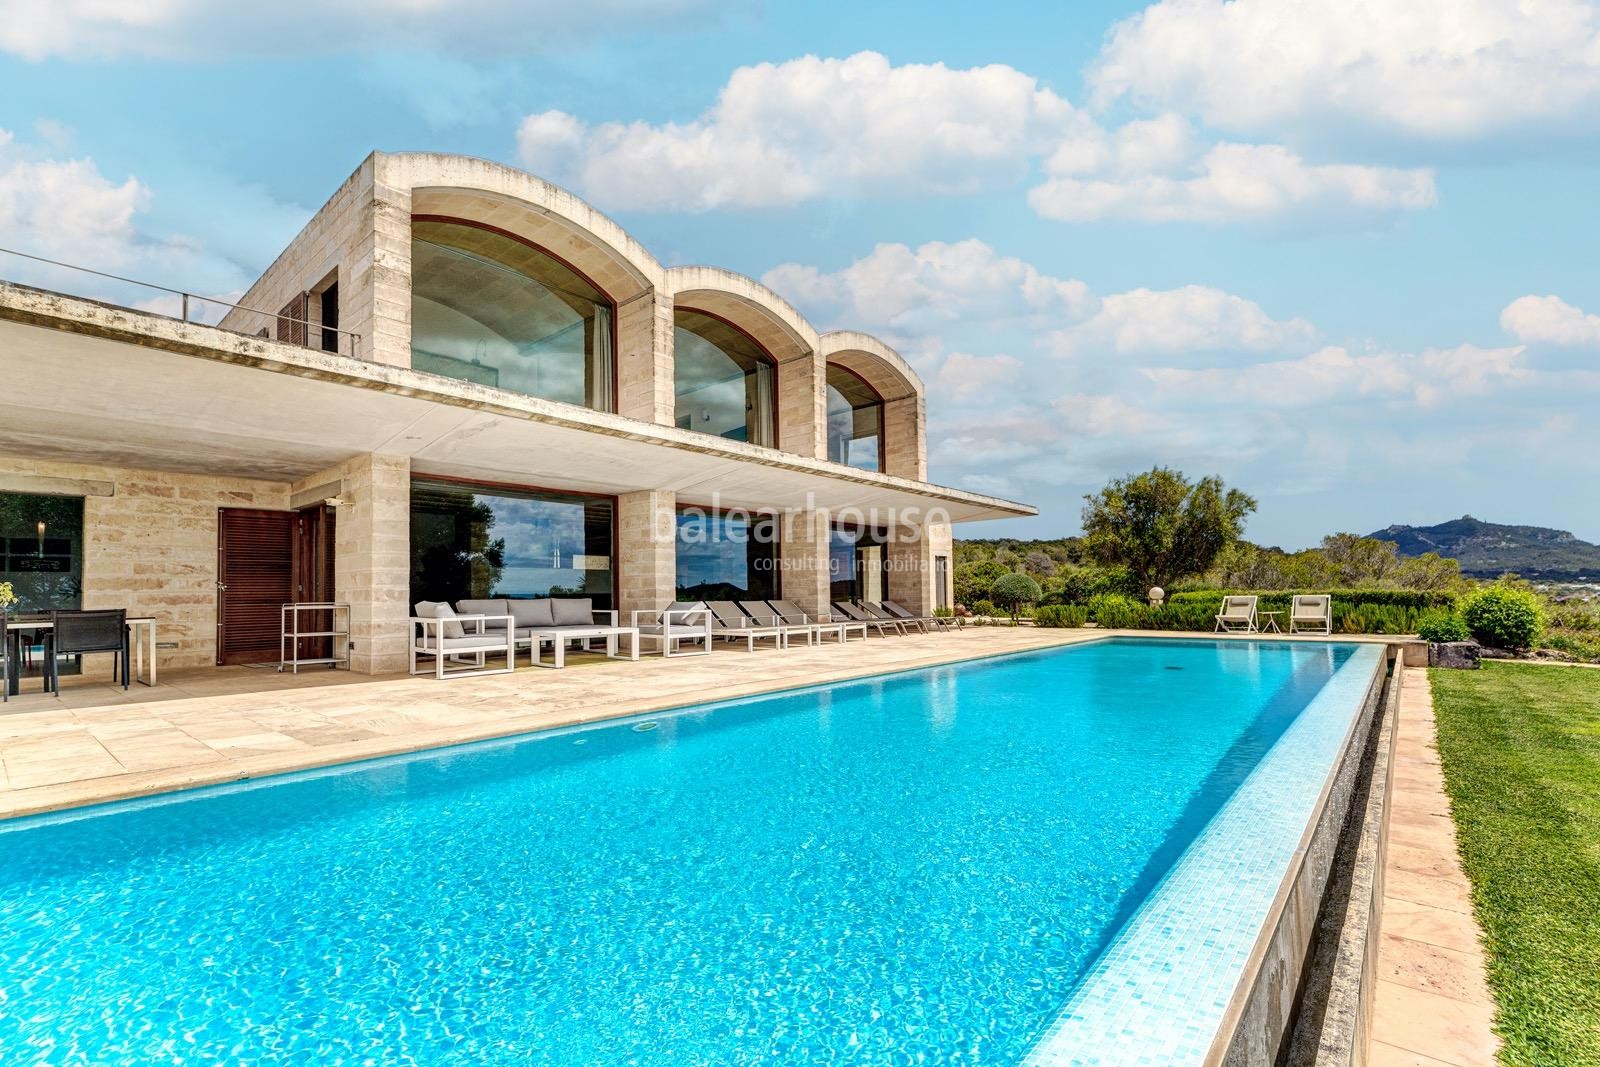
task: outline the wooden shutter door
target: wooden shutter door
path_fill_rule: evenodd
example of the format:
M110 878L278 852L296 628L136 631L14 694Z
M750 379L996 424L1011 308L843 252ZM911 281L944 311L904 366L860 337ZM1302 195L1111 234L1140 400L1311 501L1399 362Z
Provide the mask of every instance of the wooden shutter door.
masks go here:
M294 601L294 551L297 521L295 512L219 508L218 543L218 624L217 659L219 664L275 662L280 658L281 605Z

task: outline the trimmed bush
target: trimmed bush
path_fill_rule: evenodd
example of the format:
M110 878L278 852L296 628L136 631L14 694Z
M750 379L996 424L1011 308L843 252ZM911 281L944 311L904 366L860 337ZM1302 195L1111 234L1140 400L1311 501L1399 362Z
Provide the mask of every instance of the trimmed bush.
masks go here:
M1473 637L1483 644L1498 648L1525 649L1533 646L1540 636L1544 621L1538 598L1531 592L1502 584L1496 584L1476 590L1468 597L1462 611L1462 616Z
M1101 627L1115 629L1139 628L1144 607L1125 595L1114 593L1104 593L1091 598L1087 606L1090 617Z
M1088 621L1088 609L1081 605L1046 605L1036 608L1033 614L1034 624L1039 627L1054 628L1075 628L1084 626Z
M970 609L974 615L988 617L994 616L1000 614L1000 611L992 601L985 599L981 599L972 604Z
M993 583L993 599L1008 610L1014 621L1022 605L1038 602L1042 594L1039 584L1032 577L1019 572L1013 572L1002 576Z
M1435 609L1424 614L1418 624L1417 631L1421 638L1432 643L1441 643L1465 641L1470 636L1470 632L1464 620L1457 614Z

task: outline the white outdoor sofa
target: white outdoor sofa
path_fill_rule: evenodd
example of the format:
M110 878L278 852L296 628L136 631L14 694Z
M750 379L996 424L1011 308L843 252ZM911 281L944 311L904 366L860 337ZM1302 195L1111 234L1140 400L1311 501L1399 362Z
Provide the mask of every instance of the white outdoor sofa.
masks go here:
M1259 632L1257 617L1257 609L1258 597L1251 595L1229 595L1224 598L1222 609L1215 617L1216 623L1214 632L1237 632L1252 633Z
M639 652L638 634L633 627L619 625L617 611L593 608L592 600L587 598L493 598L458 600L456 607L459 612L484 614L491 619L490 629L509 628L513 635L512 643L515 648L528 647L532 665L543 666L542 646L552 646L552 666L564 667L565 650L575 642L588 649L596 639L604 642L607 657L617 658L621 653L619 643L625 638L629 657L636 660Z
M434 674L439 679L513 672L515 665L515 649L510 615L494 616L486 614L458 615L448 603L423 601L415 605L416 614L410 618L409 673L413 676L424 672L418 665L419 657L432 657ZM489 658L504 656L504 667L489 667Z

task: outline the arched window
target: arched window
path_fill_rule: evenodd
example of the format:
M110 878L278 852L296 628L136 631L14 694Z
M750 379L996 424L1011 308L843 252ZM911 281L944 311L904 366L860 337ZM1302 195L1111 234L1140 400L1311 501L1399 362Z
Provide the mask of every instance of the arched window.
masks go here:
M419 217L413 220L412 271L412 368L556 401L607 411L613 410L613 302L561 260L510 235L470 223Z
M675 422L678 427L769 447L776 446L775 366L770 356L744 332L718 317L689 309L678 309L675 314Z
M830 460L864 470L883 471L883 402L878 393L860 377L844 367L830 363L827 367L827 453Z

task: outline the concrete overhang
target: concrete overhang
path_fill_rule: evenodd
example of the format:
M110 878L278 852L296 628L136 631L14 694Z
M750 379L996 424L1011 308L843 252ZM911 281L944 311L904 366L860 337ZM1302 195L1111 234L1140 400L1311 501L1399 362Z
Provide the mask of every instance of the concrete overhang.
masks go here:
M129 309L0 282L0 452L33 458L294 482L363 452L405 456L416 473L612 494L641 490L672 490L684 502L756 509L819 508L925 516L938 507L955 523L1036 514L1033 507L980 494L842 467L837 464L528 397L404 368L390 367Z

